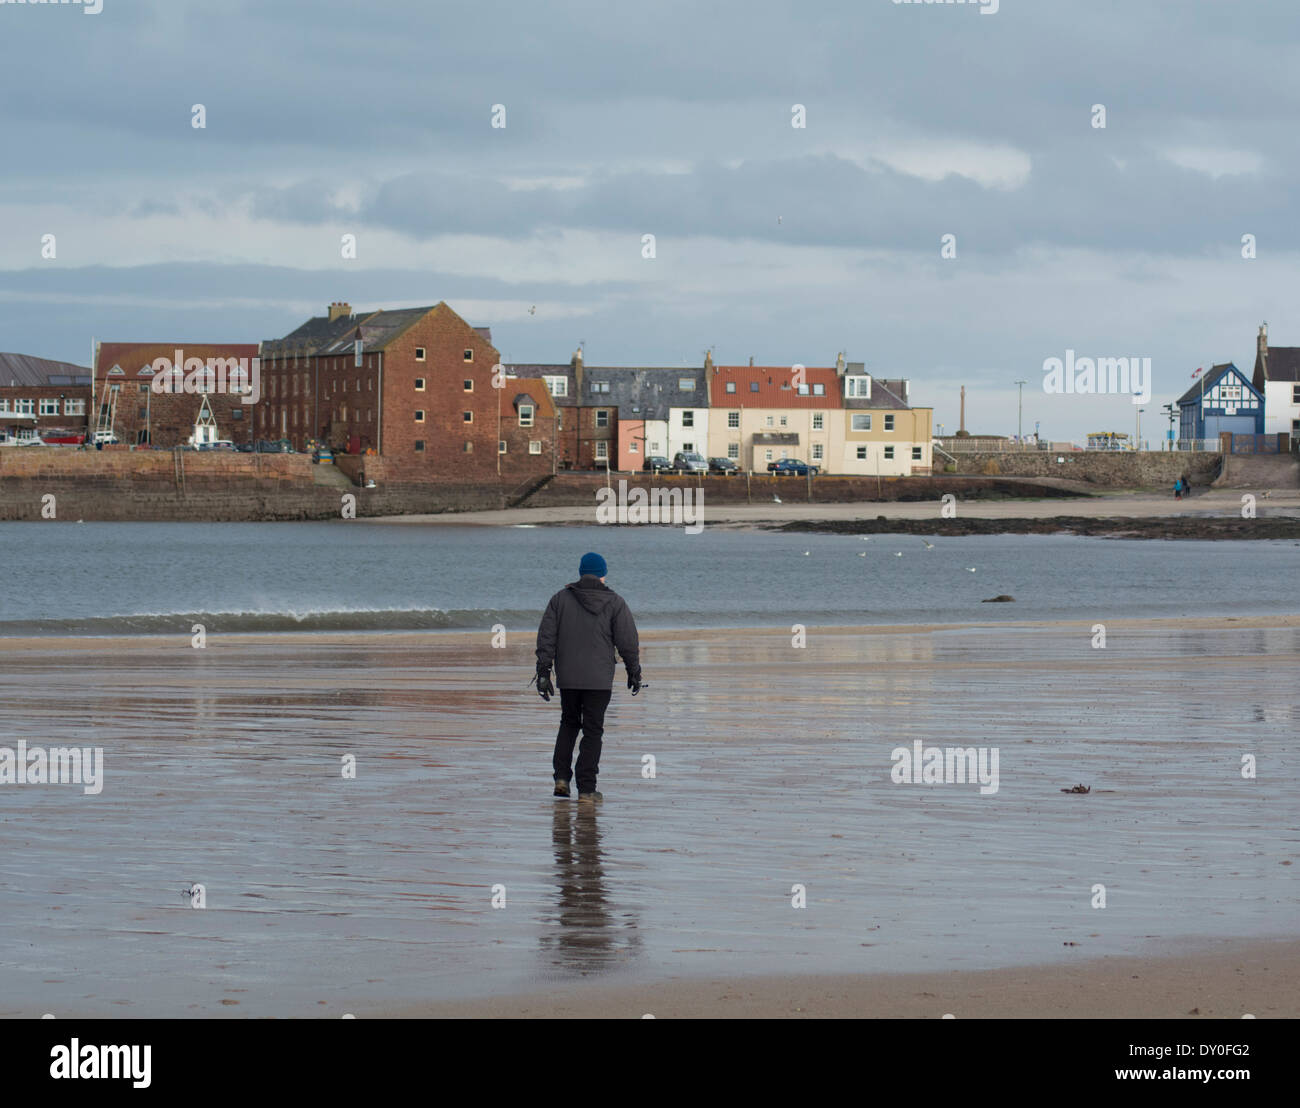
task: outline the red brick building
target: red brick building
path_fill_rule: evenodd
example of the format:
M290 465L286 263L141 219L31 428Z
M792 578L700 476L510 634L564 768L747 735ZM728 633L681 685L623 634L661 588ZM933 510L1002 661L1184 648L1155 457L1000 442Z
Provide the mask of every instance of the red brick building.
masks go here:
M71 432L64 439L85 436L90 402L90 371L84 367L20 354L0 353L0 441L22 441L63 431Z
M206 438L226 440L238 445L252 442L253 392L233 390L229 380L219 389L215 375L205 394L185 390L181 381L175 381L174 391L162 392L152 387L163 359L172 367L179 359L182 372L187 361L198 360L206 366L220 362L223 369L232 360L247 359L250 375L259 350L255 344L223 344L171 342L104 342L96 344L92 383L93 393L91 428L110 425L119 442L130 444L149 443L165 449L189 443L193 439L206 394L212 422L204 433Z
M263 401L254 413L256 438L287 439L300 451L319 441L349 455L372 451L385 459L385 470L408 479L521 480L554 472L556 410L542 383L507 377L487 328L472 327L443 302L431 307L356 313L347 303L335 302L324 317L316 317L283 338L261 344Z

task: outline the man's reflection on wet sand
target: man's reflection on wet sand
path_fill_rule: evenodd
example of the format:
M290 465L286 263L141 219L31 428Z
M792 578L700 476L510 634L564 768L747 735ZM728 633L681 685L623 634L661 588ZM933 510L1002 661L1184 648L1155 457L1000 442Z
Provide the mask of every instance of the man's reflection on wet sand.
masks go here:
M641 949L635 914L625 910L619 919L609 903L606 887L598 805L559 802L554 805L552 832L558 912L543 919L547 926L539 939L552 964L586 973L598 972L627 961Z

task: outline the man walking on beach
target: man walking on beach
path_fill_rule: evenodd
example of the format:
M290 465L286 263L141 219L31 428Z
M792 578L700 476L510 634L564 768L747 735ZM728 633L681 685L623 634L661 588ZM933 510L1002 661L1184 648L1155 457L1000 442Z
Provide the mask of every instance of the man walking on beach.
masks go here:
M560 692L562 714L553 757L554 797L569 797L574 768L572 762L574 745L581 729L582 739L576 769L579 801L597 802L603 797L596 789L606 710L611 699L613 678L616 670L615 647L626 666L628 688L635 697L642 687L636 624L624 599L604 584L608 569L604 557L589 552L580 559L579 580L556 593L549 602L538 630L536 683L539 694L547 701L556 692L549 675L553 661Z

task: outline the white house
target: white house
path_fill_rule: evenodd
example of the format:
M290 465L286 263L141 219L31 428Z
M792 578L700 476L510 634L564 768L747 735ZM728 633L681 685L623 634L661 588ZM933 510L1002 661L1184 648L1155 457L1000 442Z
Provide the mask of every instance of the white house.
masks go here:
M1263 396L1265 404L1264 434L1285 433L1290 435L1293 443L1300 440L1300 347L1269 348L1266 324L1261 324L1257 340L1257 355L1252 383Z

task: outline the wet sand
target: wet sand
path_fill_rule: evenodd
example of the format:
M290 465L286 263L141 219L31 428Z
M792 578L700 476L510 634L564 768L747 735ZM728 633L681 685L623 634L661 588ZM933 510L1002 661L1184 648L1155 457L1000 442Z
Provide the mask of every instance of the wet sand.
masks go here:
M933 1014L928 1002L964 1018L988 992L987 1014L1180 1015L1206 1005L1288 1015L1276 981L1296 997L1294 956L1249 963L1255 943L1298 939L1300 618L1109 622L1106 649L1092 649L1090 623L815 629L799 649L786 631L646 632L646 691L636 699L616 688L602 764L603 806L590 813L549 796L549 757L559 710L528 691L532 636L516 634L495 650L489 634L211 636L204 650L168 638L0 640L3 744L103 746L106 784L98 797L67 785L0 785L7 849L0 863L0 914L12 939L0 953L0 1015L285 1016L525 1010L530 1014L782 1014L790 998L808 996L807 1013ZM894 784L890 751L914 742L999 748L1000 786ZM1135 956L1164 985L1125 991L1105 967ZM208 907L195 910L182 890L203 883ZM1241 777L1242 754L1256 758L1257 778ZM356 779L340 775L344 756L356 755Z
M959 519L1050 519L1058 517L1154 519L1211 515L1240 518L1243 488L1199 489L1189 500L1174 500L1172 496L1147 492L1101 492L1094 496L1027 500L963 500L957 507ZM846 521L883 516L891 520L938 520L943 506L940 501L823 503L800 502L797 489L780 504L771 501L742 504L708 502L706 489L703 520L708 526L753 527L804 520ZM595 523L595 505L563 507L531 508L367 518L366 524L421 524L507 526ZM1267 499L1257 500L1258 515L1300 515L1300 490L1271 490Z

